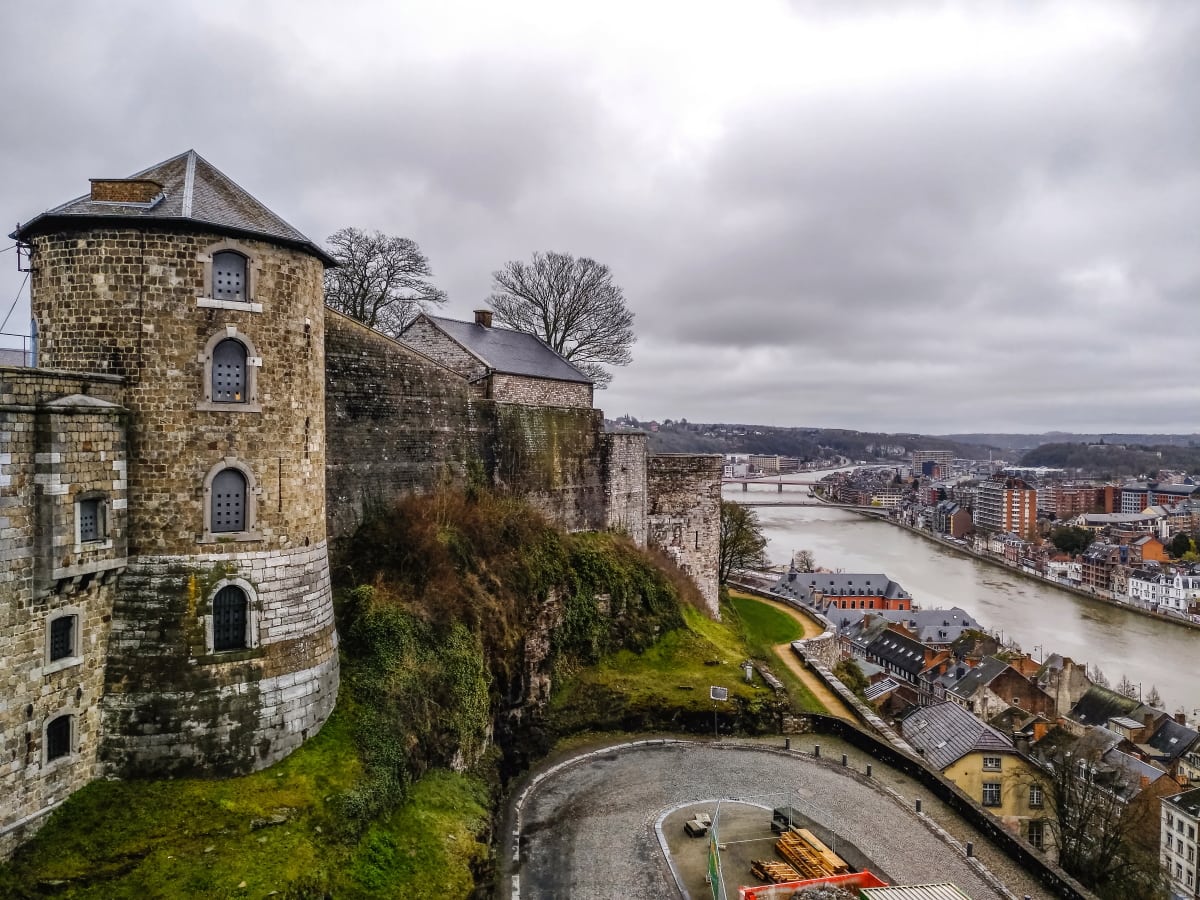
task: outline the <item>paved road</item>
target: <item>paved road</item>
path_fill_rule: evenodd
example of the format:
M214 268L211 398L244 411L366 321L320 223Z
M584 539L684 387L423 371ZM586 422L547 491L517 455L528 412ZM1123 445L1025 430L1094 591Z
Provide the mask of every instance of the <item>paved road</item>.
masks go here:
M605 753L554 772L531 791L524 805L519 885L521 900L610 900L614 898L658 898L678 896L654 836L653 823L663 811L680 803L726 797L758 798L772 806L784 798L855 845L903 884L952 880L974 900L994 900L998 895L968 863L894 798L826 760L729 745L671 744ZM1028 884L1010 884L1019 897Z

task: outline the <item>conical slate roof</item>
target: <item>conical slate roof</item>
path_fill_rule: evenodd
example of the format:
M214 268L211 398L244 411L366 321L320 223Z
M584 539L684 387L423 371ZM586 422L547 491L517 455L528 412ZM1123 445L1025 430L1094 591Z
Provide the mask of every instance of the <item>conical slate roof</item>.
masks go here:
M256 237L294 246L312 253L329 266L337 264L327 253L191 149L124 179L158 183L161 193L145 202L120 202L96 200L88 194L51 209L19 227L11 236L20 241L71 222L95 221L124 224L149 219L165 224L194 222L222 234Z

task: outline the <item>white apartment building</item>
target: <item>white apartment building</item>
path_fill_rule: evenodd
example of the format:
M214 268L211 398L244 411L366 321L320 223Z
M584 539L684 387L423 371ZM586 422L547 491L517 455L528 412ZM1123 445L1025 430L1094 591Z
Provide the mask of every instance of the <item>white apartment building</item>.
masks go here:
M1200 887L1197 883L1197 833L1200 828L1200 788L1195 788L1161 800L1160 859L1171 884L1172 900L1195 900L1200 897Z

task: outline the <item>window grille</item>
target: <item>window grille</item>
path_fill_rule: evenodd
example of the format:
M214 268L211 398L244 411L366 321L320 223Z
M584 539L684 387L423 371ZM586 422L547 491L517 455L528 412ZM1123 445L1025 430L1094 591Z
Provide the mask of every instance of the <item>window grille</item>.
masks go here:
M226 586L217 593L213 601L213 650L220 651L242 649L246 648L246 637L247 599L244 591L235 586Z
M246 502L247 486L245 477L239 470L228 468L217 473L212 483L211 531L215 533L246 531Z
M50 662L69 657L74 655L74 633L76 617L72 615L66 615L53 620L50 624Z
M213 351L212 364L212 401L224 403L246 403L247 357L246 346L236 339L225 339L216 345Z
M1001 770L1001 758L998 756L985 756L983 758L983 768L986 770Z
M78 506L80 538L80 543L100 541L103 537L103 530L101 500L97 498L80 500Z
M46 759L50 761L69 755L71 751L71 722L72 716L68 714L57 717L48 724L46 730Z
M213 292L214 299L244 302L248 301L247 290L247 258L241 254L233 251L225 251L214 254L212 266Z
M1029 804L1031 808L1042 808L1044 804L1044 797L1042 788L1038 785L1031 785L1029 792Z

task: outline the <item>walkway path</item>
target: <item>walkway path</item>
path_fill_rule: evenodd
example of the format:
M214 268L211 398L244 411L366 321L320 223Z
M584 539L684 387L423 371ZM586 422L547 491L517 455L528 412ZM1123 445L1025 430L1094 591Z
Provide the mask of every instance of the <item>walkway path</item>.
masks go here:
M859 721L844 701L798 658L788 642L772 647L777 657L804 685L828 711L832 715L859 725ZM824 631L812 618L784 603L769 600L738 591L737 597L764 604L787 614L800 624L803 629L802 638L808 638L817 636Z

